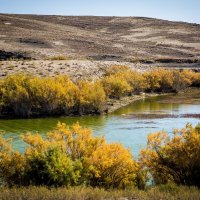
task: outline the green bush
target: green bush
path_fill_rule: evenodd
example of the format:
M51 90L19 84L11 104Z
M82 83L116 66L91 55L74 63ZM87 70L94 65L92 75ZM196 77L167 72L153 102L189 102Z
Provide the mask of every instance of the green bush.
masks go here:
M24 178L25 184L32 185L36 185L57 186L71 186L78 185L82 168L82 166L81 162L77 161L72 161L72 159L66 155L66 153L57 148L52 148L54 149L49 149L43 152L37 153L27 157L27 167L25 170L24 174Z

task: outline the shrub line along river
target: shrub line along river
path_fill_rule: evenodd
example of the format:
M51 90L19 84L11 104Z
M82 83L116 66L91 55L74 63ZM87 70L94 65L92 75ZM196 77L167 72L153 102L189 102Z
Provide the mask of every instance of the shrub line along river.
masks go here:
M164 130L172 134L174 128L183 128L188 122L196 126L200 121L200 90L196 88L195 92L188 91L182 94L152 97L136 101L127 106L123 107L108 115L94 116L68 117L47 118L31 119L22 119L0 120L0 130L6 131L5 137L12 137L15 148L21 151L24 151L24 144L20 138L20 135L29 131L34 133L37 132L44 134L54 128L58 122L58 121L66 123L70 125L78 121L82 126L91 128L96 136L104 135L108 142L120 142L131 150L136 157L140 149L146 146L147 138L148 134L159 131Z

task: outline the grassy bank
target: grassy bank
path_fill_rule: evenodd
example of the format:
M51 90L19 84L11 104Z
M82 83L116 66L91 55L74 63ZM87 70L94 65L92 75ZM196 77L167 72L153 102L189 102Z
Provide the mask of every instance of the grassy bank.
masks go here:
M197 188L171 185L167 186L153 187L145 191L142 191L135 188L130 188L126 190L107 190L96 188L77 187L69 188L54 188L38 187L16 188L8 189L10 188L0 188L0 199L3 200L22 200L20 199L27 200L29 199L34 200L105 200L147 200L188 200L200 200L200 192Z
M75 82L70 79L69 77L60 75L55 77L36 77L29 75L20 74L12 75L0 80L0 116L3 117L9 116L16 117L21 117L25 118L30 117L34 117L60 115L75 115L98 114L104 112L108 112L111 105L108 103L118 101L124 97L133 96L143 92L148 93L162 93L177 92L191 86L198 87L200 86L200 74L189 70L180 71L176 70L157 69L147 72L141 73L131 70L125 66L114 66L106 71L104 77L94 82L80 80Z

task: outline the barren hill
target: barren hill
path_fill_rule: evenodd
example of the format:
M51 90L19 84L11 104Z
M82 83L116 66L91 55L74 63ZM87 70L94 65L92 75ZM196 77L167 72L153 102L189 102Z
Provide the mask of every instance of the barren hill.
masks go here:
M0 60L6 60L10 58L31 58L37 60L37 68L30 65L36 65L30 63L19 65L19 63L11 63L15 68L9 67L10 63L2 62L0 76L4 76L7 74L21 70L45 75L47 72L51 74L62 73L70 73L73 66L76 72L83 70L84 74L87 68L89 75L93 74L98 70L98 66L105 66L110 62L124 63L132 67L138 66L142 67L155 66L200 68L200 25L180 22L172 22L164 20L138 17L105 17L83 16L54 16L32 15L22 15L0 14ZM59 63L57 62L52 63L40 62L38 61L56 55L62 55L67 57L72 61L67 64L64 62ZM75 72L72 69L72 74Z
M27 56L34 58L39 59L52 55L65 55L74 58L90 58L96 60L125 60L151 58L194 59L200 57L200 25L178 22L171 22L157 19L129 17L91 17L53 16L25 15L16 15L0 14L0 46L1 54L8 52L21 54L26 53Z

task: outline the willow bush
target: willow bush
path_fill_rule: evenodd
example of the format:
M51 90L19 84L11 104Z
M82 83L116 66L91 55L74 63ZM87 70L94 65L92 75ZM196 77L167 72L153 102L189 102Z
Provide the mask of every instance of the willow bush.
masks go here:
M0 104L2 108L0 109L6 108L8 113L9 112L14 113L15 115L24 117L30 114L33 102L33 100L29 92L30 91L32 90L31 86L30 81L32 77L31 76L27 76L20 74L17 75L11 75L0 81Z
M81 81L79 82L78 83L79 91L79 96L78 100L79 104L79 109L78 113L82 114L87 113L87 114L94 113L100 113L104 104L106 100L106 95L104 90L100 82L95 82Z
M137 186L136 179L138 171L138 165L129 151L119 144L108 144L103 137L93 137L91 129L83 128L78 124L74 124L71 128L63 124L59 123L55 130L47 134L45 138L38 134L27 134L22 137L24 142L27 144L27 148L23 154L13 150L9 142L1 137L0 140L0 180L4 185L13 186L25 186L29 185L42 186L74 186L78 185L99 186L107 188L124 188L131 185Z
M174 130L173 136L165 132L160 132L153 134L149 135L148 139L148 143L146 149L142 150L140 154L140 160L145 168L149 171L153 178L156 184L164 184L168 183L173 182L179 185L197 186L200 187L200 138L199 125L195 128L188 124L186 127L180 130Z
M131 86L128 82L123 75L119 74L115 73L117 74L110 75L103 78L101 82L104 88L106 95L110 98L114 98L119 99L124 96L128 95L131 91Z
M98 114L102 112L105 107L107 99L119 99L125 96L137 94L141 92L177 92L191 86L200 87L200 74L189 70L183 70L183 71L158 68L142 73L130 70L127 66L113 66L105 72L105 76L94 82L84 81L80 80L74 83L70 78L65 75L59 75L55 77L38 77L21 74L10 75L5 78L0 80L0 115L4 115L22 117L49 115L65 115L76 114L80 115L87 114Z
M77 86L66 76L57 76L59 77L52 78L48 77L42 78L34 77L31 81L31 90L29 93L32 97L34 105L33 104L32 110L36 112L47 115L54 114L62 114L66 112L75 106L77 101L79 91Z
M53 186L57 187L62 186L87 186L109 188L122 188L137 187L143 190L147 185L149 176L156 185L166 185L174 184L200 187L200 138L199 125L195 127L188 125L184 128L180 130L175 130L173 136L164 132L160 132L149 135L146 149L142 149L138 160L135 160L128 149L124 148L121 144L116 143L108 144L104 137L94 137L91 130L86 128L81 127L78 123L69 127L65 124L59 123L56 128L43 137L39 133L35 134L27 133L21 137L26 144L26 148L24 153L20 153L12 148L11 140L0 137L0 184L6 186Z

